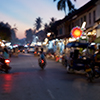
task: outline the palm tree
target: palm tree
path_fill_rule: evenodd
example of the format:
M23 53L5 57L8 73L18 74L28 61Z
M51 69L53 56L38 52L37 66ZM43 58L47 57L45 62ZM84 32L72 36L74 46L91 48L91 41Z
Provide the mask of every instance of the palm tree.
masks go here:
M53 26L52 25L56 20L56 18L52 17L50 21L49 26Z
M35 29L38 30L42 27L42 19L43 18L40 17L36 18L35 22L34 26L35 24Z
M66 3L67 5L69 13L70 12L74 10L74 6L71 1L72 0L59 0L57 4L57 9L60 10L64 10L66 16ZM58 0L53 0L54 2ZM77 0L73 0L75 1Z

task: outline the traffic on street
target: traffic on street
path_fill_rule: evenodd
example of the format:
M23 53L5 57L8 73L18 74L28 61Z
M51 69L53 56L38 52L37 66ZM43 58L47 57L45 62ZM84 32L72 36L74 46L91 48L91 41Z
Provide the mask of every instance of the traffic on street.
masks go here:
M65 99L74 100L99 100L100 96L99 94L100 92L100 79L98 79L91 83L86 80L86 78L85 74L81 73L82 72L78 73L77 72L74 74L68 74L65 67L60 63L50 59L46 59L47 63L47 64L44 70L41 69L38 64L38 59L39 57L34 56L34 54L25 53L21 53L17 56L19 57L13 56L10 58L11 62L10 65L12 68L9 73L7 73L1 72L0 75L0 99L3 100L28 100L26 99L33 100L67 100Z
M100 100L100 0L39 0L23 0L1 0L0 5L0 100ZM58 15L58 11L63 11L64 15L60 12ZM55 6L57 9L55 10Z

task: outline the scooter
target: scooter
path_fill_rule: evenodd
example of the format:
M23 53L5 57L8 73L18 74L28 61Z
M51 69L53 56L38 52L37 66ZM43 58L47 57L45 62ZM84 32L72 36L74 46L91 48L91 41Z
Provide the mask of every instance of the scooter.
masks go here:
M43 59L39 58L38 60L39 66L43 69L44 69L46 65L46 61Z
M12 68L8 65L10 64L10 60L8 59L4 59L4 58L0 56L0 71L2 71L6 73L9 73L9 70Z

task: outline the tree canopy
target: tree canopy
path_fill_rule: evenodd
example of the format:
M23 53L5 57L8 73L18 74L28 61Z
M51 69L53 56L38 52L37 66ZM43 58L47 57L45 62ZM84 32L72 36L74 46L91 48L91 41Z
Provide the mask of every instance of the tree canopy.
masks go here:
M26 40L27 42L31 42L33 38L33 30L31 29L29 29L25 31Z
M34 26L35 24L35 29L38 30L42 27L42 19L43 18L40 17L36 18L35 22Z
M68 9L68 13L74 10L75 9L73 4L72 4L71 0L59 0L57 3L57 9L60 10L64 10L64 11L66 15L66 6ZM58 0L53 0L54 2ZM75 1L77 0L73 0Z
M9 40L7 41L11 40L11 27L7 22L6 24L2 22L0 22L0 39L5 40Z

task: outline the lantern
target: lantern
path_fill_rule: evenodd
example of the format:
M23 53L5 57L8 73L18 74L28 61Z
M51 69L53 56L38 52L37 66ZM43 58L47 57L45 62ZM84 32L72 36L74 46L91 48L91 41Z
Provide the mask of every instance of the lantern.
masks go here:
M78 27L74 27L71 32L71 36L75 38L78 38L82 36L83 31L80 27L76 26Z

